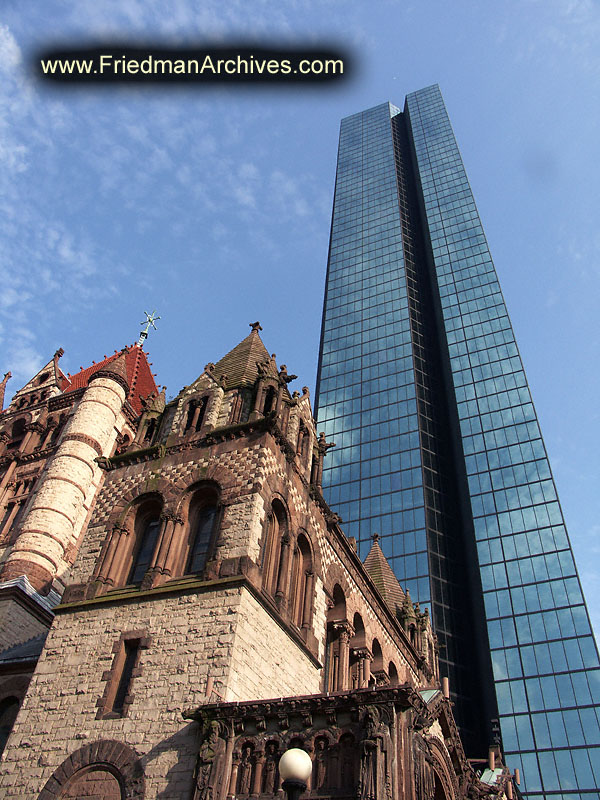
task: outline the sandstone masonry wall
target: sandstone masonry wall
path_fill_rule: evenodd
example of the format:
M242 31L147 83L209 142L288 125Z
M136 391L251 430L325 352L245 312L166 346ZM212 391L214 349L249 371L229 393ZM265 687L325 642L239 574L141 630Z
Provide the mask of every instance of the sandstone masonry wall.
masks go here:
M237 701L319 693L321 689L321 672L268 613L249 592L244 591L238 611L239 616L225 696L226 701ZM252 670L247 666L252 663Z
M51 774L70 753L87 743L102 739L125 741L143 755L146 775L148 800L166 792L163 796L184 797L189 790L195 759L196 729L183 721L181 714L184 708L205 702L206 682L208 674L214 677L217 691L227 678L235 633L236 614L241 600L239 588L202 595L189 595L120 606L97 606L75 614L68 613L57 616L7 747L0 770L0 795L7 800L14 798L36 798ZM141 674L132 681L134 699L125 718L96 720L97 700L103 696L107 683L101 679L114 662L113 646L126 631L144 631L151 639L150 646L141 652L139 662Z
M193 594L121 605L100 605L57 616L7 747L0 772L0 794L4 799L36 798L51 774L73 750L99 739L115 739L130 744L143 756L147 785L147 800L158 797L186 797L190 787L197 743L197 726L182 721L182 710L206 702L207 677L213 677L215 690L229 699L245 700L319 691L319 671L245 589L231 588L198 595ZM97 700L102 697L107 683L102 677L113 663L113 646L126 631L142 631L151 638L149 649L142 650L138 664L142 673L132 681L133 701L125 718L96 720Z

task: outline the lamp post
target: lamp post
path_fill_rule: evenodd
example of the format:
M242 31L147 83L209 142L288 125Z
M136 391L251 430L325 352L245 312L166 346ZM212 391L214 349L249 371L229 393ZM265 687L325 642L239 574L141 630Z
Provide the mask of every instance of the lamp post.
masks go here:
M312 771L312 761L307 752L299 748L291 748L284 753L279 762L279 772L283 781L282 787L286 793L288 800L299 800L301 794L307 790L307 783Z

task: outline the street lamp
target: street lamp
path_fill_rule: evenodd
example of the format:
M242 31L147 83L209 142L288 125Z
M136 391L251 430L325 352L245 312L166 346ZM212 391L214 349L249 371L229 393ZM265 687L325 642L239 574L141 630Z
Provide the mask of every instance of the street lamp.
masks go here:
M286 793L288 800L299 800L301 794L306 791L307 783L312 771L312 761L307 752L299 748L291 748L284 753L279 762L279 772L283 781L282 787Z

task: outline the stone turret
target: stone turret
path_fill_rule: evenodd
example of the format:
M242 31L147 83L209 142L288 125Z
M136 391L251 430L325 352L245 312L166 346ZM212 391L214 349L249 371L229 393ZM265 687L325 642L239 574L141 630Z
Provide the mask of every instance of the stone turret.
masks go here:
M101 474L95 458L110 455L117 433L115 425L129 391L126 374L125 354L93 374L72 417L55 455L41 479L35 496L21 523L19 536L0 573L0 581L7 581L25 574L36 590L47 593L56 581L56 589L62 592L64 575L69 566L64 556L70 546L74 546L97 490Z

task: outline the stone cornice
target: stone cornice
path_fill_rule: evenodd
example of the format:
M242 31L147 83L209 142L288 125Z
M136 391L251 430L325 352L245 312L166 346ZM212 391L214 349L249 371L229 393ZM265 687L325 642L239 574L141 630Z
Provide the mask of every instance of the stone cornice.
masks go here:
M8 456L6 453L0 460L0 469L7 466L10 461L17 461L18 464L28 463L48 458L56 449L56 445L44 449L36 450L25 454L17 452L13 453Z
M404 710L412 709L422 716L429 724L433 724L434 720L421 696L410 684L406 683L392 687L368 688L348 691L250 701L204 704L195 709L188 709L183 712L183 718L203 723L208 719L234 720L243 717L257 717L276 716L292 712L298 714L312 714L331 710L337 714L357 711L368 706L393 703Z
M81 388L70 392L68 391L62 394L48 400L48 408L49 412L58 410L72 406L83 396L87 387L81 387Z

